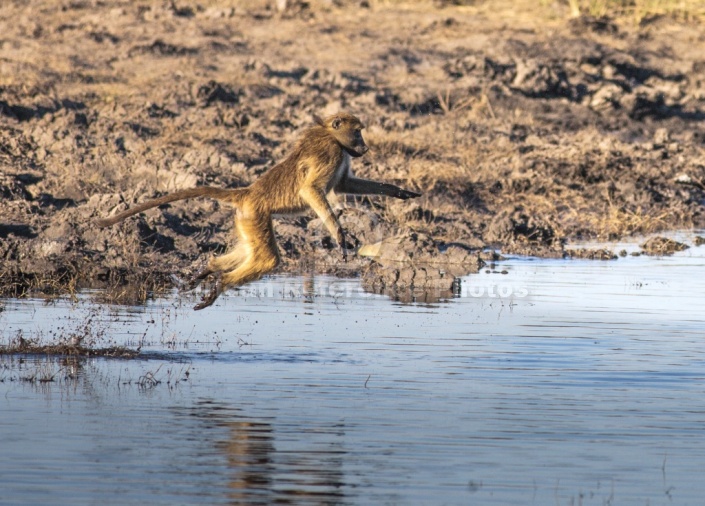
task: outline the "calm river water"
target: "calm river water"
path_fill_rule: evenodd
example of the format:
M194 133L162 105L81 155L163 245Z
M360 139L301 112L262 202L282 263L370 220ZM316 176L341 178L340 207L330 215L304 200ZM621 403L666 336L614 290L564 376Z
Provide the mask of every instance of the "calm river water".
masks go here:
M0 333L3 344L21 333L24 338L65 339L76 333L98 339L97 345L127 344L159 355L140 360L86 359L75 361L29 357L0 357L0 504L290 504L667 505L704 504L705 490L705 247L694 247L668 258L630 257L608 262L510 258L493 271L464 278L459 297L432 304L404 304L362 291L357 281L318 277L273 277L229 293L210 309L193 313L192 302L176 296L137 308L94 304L89 292L76 301L0 300ZM54 382L26 381L52 376Z

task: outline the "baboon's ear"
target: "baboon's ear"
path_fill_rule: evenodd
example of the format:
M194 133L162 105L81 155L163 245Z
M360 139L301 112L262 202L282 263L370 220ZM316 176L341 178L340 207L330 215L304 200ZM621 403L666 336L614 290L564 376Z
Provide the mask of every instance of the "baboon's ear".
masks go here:
M339 118L335 118L332 122L331 125L333 129L339 129L342 122L343 121Z
M314 114L313 117L314 122L321 126L325 126L325 123L318 115Z

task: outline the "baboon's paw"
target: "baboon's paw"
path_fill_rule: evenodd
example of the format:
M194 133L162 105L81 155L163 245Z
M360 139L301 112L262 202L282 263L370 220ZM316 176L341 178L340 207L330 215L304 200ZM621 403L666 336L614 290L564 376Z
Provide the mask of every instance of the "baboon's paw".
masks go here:
M199 310L203 309L212 305L218 297L222 291L222 273L218 273L216 276L216 280L213 286L210 291L207 295L203 297L201 302L194 306L194 310Z
M195 305L193 309L197 311L206 308L210 306L214 303L218 296L218 295L214 288L207 296L203 298L201 302Z

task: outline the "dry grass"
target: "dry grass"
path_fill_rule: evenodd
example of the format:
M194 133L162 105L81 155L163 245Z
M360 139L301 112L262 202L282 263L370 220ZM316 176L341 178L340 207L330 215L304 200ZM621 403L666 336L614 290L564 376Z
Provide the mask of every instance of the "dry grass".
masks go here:
M587 14L597 17L604 16L630 18L637 24L650 17L667 15L677 19L689 21L705 18L705 3L701 0L568 0L572 16Z
M77 273L72 270L67 270L62 272L46 274L25 273L5 266L0 268L0 296L4 297L23 298L33 294L42 294L47 300L60 295L67 296L73 298L77 295Z
M591 218L589 226L595 230L599 239L612 239L640 234L644 235L672 228L675 223L681 226L688 222L688 218L675 211L670 210L657 215L649 214L639 210L631 210L610 204L603 214L595 215Z
M404 130L401 136L399 131L376 129L370 129L367 138L376 159L372 163L390 166L389 170L384 170L386 177L391 176L425 193L429 193L439 187L455 186L461 188L471 183L473 171L479 164L492 162L488 158L503 159L511 153L513 148L494 145L491 151L481 150L477 143L471 140L470 125L495 121L494 115L490 102L484 94L479 97L455 94L447 89L436 92L440 114L429 115L427 120L416 128L411 130Z
M20 330L5 343L0 345L0 356L13 355L75 356L97 356L119 358L136 358L139 354L139 350L134 350L119 346L96 347L97 341L103 339L104 328L99 326L95 331L92 325L92 320L90 317L84 322L85 328L79 328L74 331L59 332L51 342L47 343L38 336L25 337ZM32 381L53 381L54 377L59 371L50 374L46 373L45 368L40 368L35 374L30 377Z
M607 16L632 20L637 24L648 18L665 15L681 20L690 21L705 20L705 3L701 0L558 0L542 0L538 2L525 0L367 0L367 4L371 10L379 9L384 10L392 9L402 11L437 11L444 8L472 14L505 13L510 14L515 18L526 18L538 22L547 18L555 18L557 13L564 12L571 16L589 15L597 17ZM256 9L276 13L278 0L206 0L199 5L206 9L223 9L235 12ZM308 6L306 10L313 12L330 11L342 5L360 3L349 0L338 1L328 0L285 0L289 11L299 11L304 4Z
M474 12L499 11L510 11L516 14L529 13L537 14L537 7L541 7L539 15L548 15L554 10L557 3L566 5L571 16L589 15L597 17L607 16L614 18L632 19L636 24L655 16L666 16L685 21L705 21L705 2L701 0L564 0L557 2L553 0L542 0L538 3L533 1L518 0L473 2L447 2L427 0L372 0L368 3L373 7L413 8L417 9L435 7L444 5L452 6L457 9L470 10Z

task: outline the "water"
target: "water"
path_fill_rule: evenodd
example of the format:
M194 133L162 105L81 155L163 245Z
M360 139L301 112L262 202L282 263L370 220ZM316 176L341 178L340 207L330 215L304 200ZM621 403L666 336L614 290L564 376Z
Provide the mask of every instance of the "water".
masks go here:
M461 297L435 304L404 304L363 292L353 279L273 277L231 294L206 311L191 312L192 301L175 298L153 302L144 307L96 306L85 293L77 303L5 300L0 327L4 342L17 335L63 339L77 333L99 338L98 345L129 344L153 355L150 360L0 358L0 504L518 504L700 505L705 494L705 365L704 340L705 246L664 258L630 257L611 262L510 259L496 267L509 273L486 272L464 278ZM54 374L54 382L37 381Z

